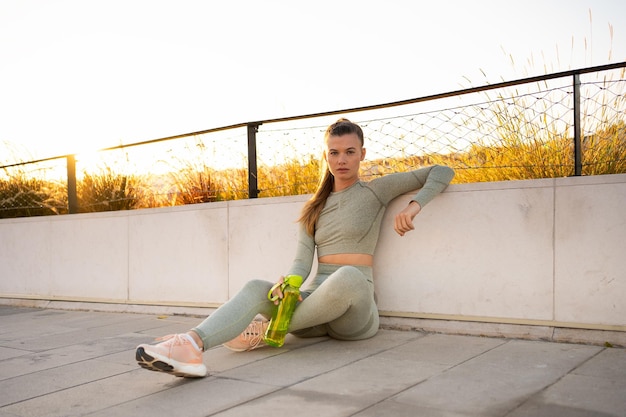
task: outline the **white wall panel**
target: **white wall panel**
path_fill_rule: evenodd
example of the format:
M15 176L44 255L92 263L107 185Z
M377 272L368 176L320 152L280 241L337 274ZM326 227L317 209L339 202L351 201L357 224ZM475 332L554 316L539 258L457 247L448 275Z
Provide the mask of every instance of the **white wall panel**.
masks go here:
M230 205L229 216L229 236L230 296L234 295L246 282L252 279L262 279L275 282L288 270L295 254L298 228L297 221L302 204L308 198L304 196L235 201Z
M386 214L375 258L376 286L380 310L411 317L433 317L510 322L545 323L624 327L626 323L626 182L625 174L619 175L453 185L424 208L415 221L416 230L403 237L396 236L392 226L394 214L408 202L409 195L394 200ZM308 195L214 203L158 209L0 220L0 298L57 299L164 305L215 306L227 300L251 278L274 280L286 272L294 256L299 212Z
M50 224L50 231L47 241L52 247L49 276L49 295L56 297L85 297L97 299L125 299L127 294L128 246L127 236L128 218L121 213L105 214L98 213L86 216L78 216L73 219L68 216L58 218Z
M173 209L137 211L129 219L129 300L159 303L163 302L172 303L180 302L199 303L224 303L228 298L227 286L228 280L228 207L226 203L215 203Z
M0 294L21 294L33 296L50 294L50 270L52 254L63 242L51 237L51 220L44 218L24 218L0 221Z
M626 325L626 187L624 183L624 176L596 176L577 179L562 179L556 191L555 282L556 320L586 323L615 324Z

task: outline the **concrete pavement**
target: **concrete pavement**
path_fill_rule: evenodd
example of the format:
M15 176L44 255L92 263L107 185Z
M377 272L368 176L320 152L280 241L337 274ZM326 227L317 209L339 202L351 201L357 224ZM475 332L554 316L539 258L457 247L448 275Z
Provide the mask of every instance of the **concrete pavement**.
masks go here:
M382 330L373 339L359 342L342 342L326 338L302 340L289 336L286 346L279 349L268 347L245 353L235 353L221 347L207 351L203 357L211 375L202 379L184 379L141 369L135 363L134 350L137 345L166 334L186 331L199 321L194 317L59 310L0 306L0 417L29 416L151 416L349 416L486 416L533 417L626 416L626 348L426 333L410 331Z

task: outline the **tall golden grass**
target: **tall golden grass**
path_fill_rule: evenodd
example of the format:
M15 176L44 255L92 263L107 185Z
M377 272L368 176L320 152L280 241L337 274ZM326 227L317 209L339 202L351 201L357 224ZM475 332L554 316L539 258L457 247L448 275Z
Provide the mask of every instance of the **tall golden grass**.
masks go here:
M86 172L77 184L77 190L78 204L80 208L79 212L90 212L113 211L140 208L142 203L142 199L144 194L140 178L135 175L124 175L116 173L109 167L103 167L99 173L92 173Z
M24 217L45 215L64 214L68 213L67 204L67 189L59 182L54 182L29 176L23 172L19 171L11 175L10 179L0 179L0 218Z
M493 99L482 111L487 113L476 119L493 121L486 139L477 139L467 150L446 154L435 153L416 156L406 156L393 159L365 161L362 166L362 174L365 179L393 172L400 172L431 164L444 164L456 169L455 183L464 183L566 177L574 174L574 160L573 139L555 127L554 120L545 108L538 118L534 106L524 101L534 99L517 96L506 101ZM122 210L192 204L248 198L248 171L243 168L216 170L207 165L202 155L196 154L172 165L167 174L154 175L122 174L105 164L93 172L84 172L76 185L80 212ZM594 101L594 107L600 109L584 115L584 121L591 118L598 129L582 138L583 175L596 175L626 173L626 122L624 114L626 96L620 90L598 103ZM0 218L58 214L67 214L67 185L61 181L52 181L30 176L26 172L13 169L0 178ZM314 193L320 174L320 161L317 155L305 155L274 165L260 165L258 171L259 197L272 197ZM476 122L469 117L464 123L469 125ZM481 127L477 126L473 131L480 131Z
M516 129L506 117L502 117L498 144L475 142L466 152L442 155L436 154L364 162L362 166L363 178L370 178L392 172L399 172L434 164L443 164L456 168L455 183L465 183L565 177L574 174L573 139L557 135L543 140L523 130L539 128L525 122L525 128ZM248 198L248 174L246 169L215 170L200 164L173 170L167 176L167 188L154 191L155 178L149 175L120 175L106 167L95 173L85 173L78 183L77 189L80 212L108 211L192 204ZM19 217L67 213L67 187L60 181L52 181L30 177L24 173L13 173L9 179L0 179L0 217ZM274 166L260 166L258 172L259 197L273 197L314 193L320 174L320 161L316 156L310 155L301 160L292 159ZM626 121L620 121L583 138L583 175L596 175L626 173Z

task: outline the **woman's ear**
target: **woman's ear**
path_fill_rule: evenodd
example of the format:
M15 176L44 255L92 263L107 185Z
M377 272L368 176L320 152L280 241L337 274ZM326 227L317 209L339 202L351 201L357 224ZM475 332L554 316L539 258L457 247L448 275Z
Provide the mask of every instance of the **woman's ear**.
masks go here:
M363 161L365 158L366 152L366 148L363 147L362 149L362 153L360 161Z

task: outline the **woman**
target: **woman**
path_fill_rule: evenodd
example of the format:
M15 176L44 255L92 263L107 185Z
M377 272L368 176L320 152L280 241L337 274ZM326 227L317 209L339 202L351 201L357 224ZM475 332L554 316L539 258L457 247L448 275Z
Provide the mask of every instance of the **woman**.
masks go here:
M442 166L433 166L409 172L391 174L366 182L359 180L359 168L366 155L362 128L346 119L340 119L328 128L325 135L324 170L318 189L302 210L296 256L288 273L307 277L311 271L316 249L318 258L318 270L310 285L301 292L302 300L296 308L290 326L290 332L300 337L328 336L342 340L361 340L375 336L379 327L378 311L374 299L374 288L372 272L374 250L378 239L381 221L387 205L396 197L413 190L420 189L408 205L395 216L394 230L401 236L414 229L413 220L421 208L447 187L454 175L452 169ZM221 343L235 351L252 350L260 345L267 321L252 321L257 314L269 319L275 306L267 297L273 282L254 280L247 283L242 290L195 328L184 334L166 336L156 345L139 345L135 355L139 365L147 369L188 377L203 377L208 372L202 360L202 352ZM282 295L278 288L274 292L280 299Z

